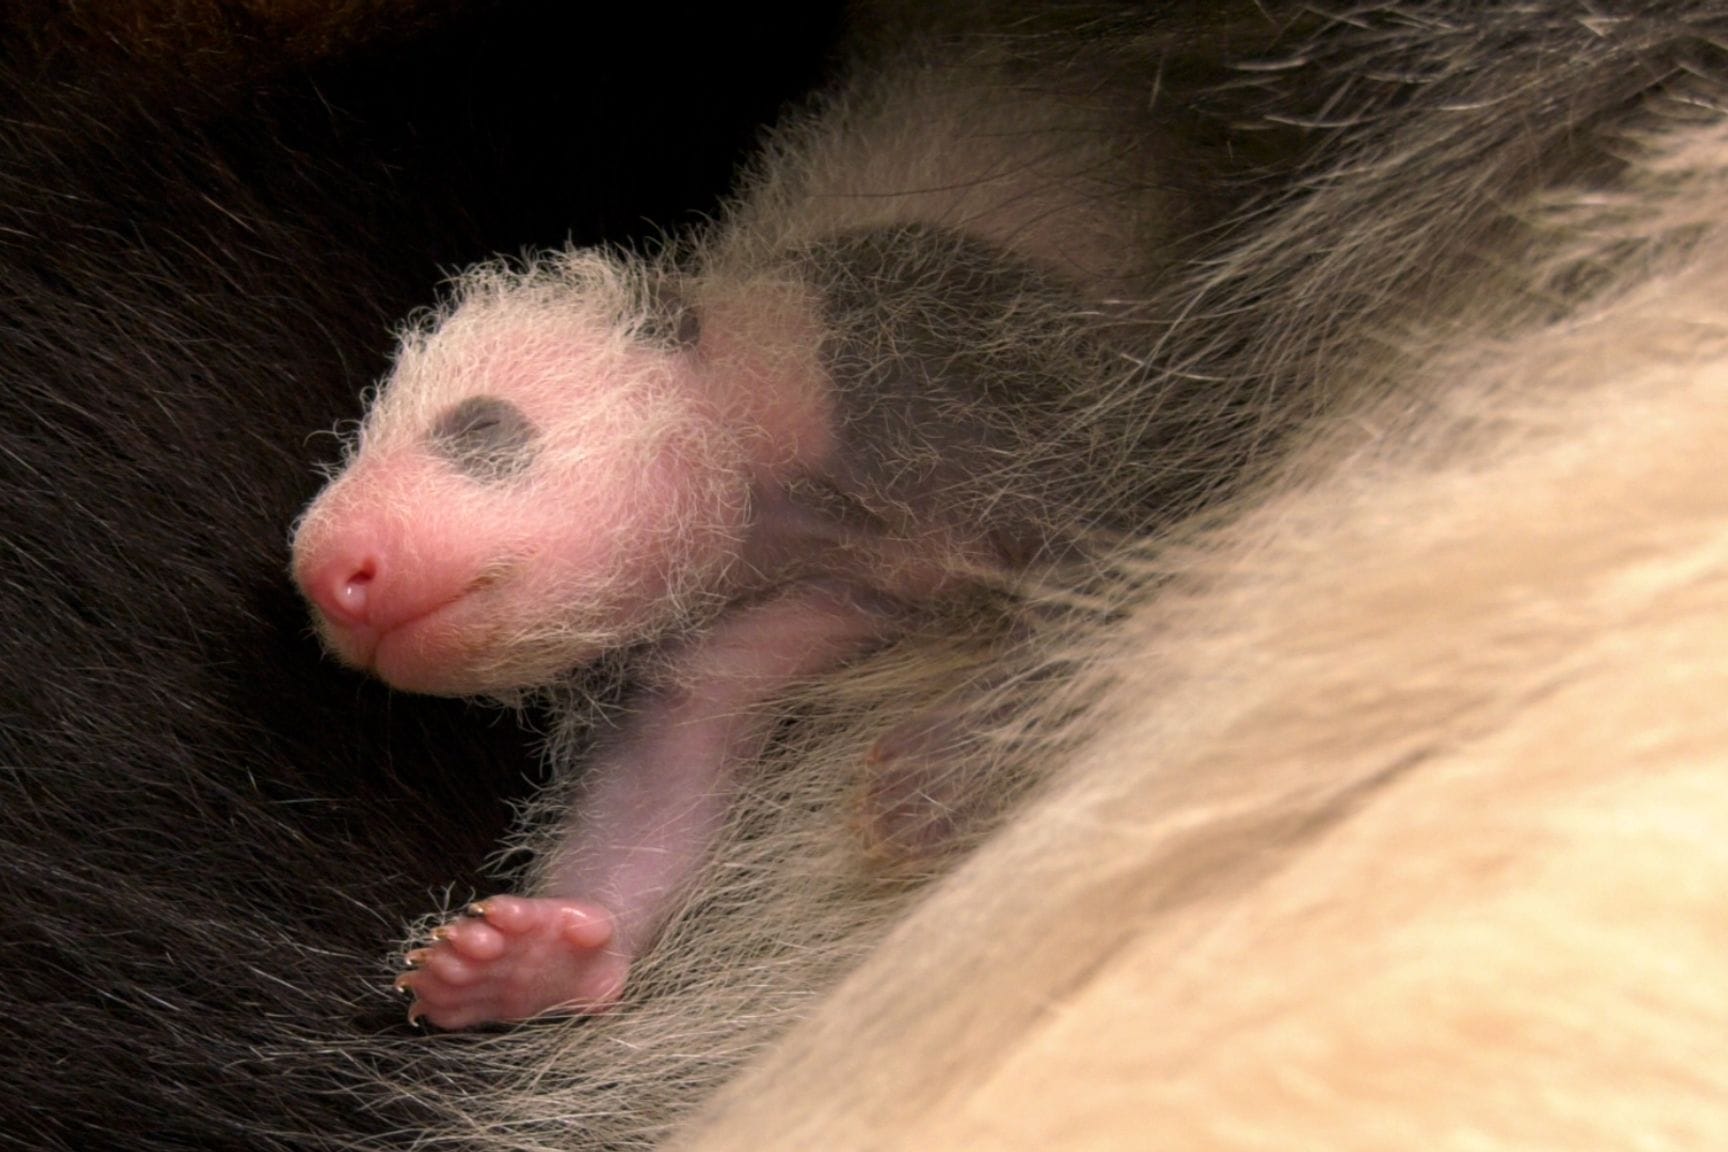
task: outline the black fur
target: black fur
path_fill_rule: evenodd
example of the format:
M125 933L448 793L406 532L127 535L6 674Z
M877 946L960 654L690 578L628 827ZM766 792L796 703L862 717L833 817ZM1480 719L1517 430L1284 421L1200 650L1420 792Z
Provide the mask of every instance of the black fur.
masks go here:
M183 76L144 43L87 45L54 8L0 17L0 762L0 1148L303 1149L359 1138L408 1141L416 1115L350 1095L370 1074L398 1072L420 1043L387 991L387 954L433 885L474 872L505 826L504 802L535 774L533 750L511 720L448 702L397 697L324 661L286 574L288 525L320 481L310 461L334 456L333 423L358 415L358 393L382 372L392 325L431 296L442 270L503 248L630 237L712 201L754 128L819 68L829 13L764 32L699 16L670 32L653 15L561 15L484 5L444 26L306 58L213 34ZM674 126L649 122L634 45L653 37L659 90L692 110ZM578 43L595 65L579 83L537 61ZM561 142L544 140L544 117L565 125Z

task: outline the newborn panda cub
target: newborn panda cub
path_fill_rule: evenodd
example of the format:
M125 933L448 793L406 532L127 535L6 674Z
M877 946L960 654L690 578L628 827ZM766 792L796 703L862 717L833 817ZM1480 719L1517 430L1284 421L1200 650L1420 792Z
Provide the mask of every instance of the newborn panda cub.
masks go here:
M650 942L723 821L735 770L761 752L769 726L761 711L793 682L829 671L896 634L919 607L966 587L1013 573L1056 551L1047 493L1026 497L1012 480L1061 438L1059 384L1071 371L1077 292L1058 277L963 231L917 222L854 230L789 248L739 271L578 250L471 270L447 307L408 333L340 472L301 517L293 543L293 573L333 654L405 691L507 698L555 682L606 653L632 653L635 671L627 721L594 751L544 891L488 898L436 930L397 983L416 998L410 1014L445 1029L605 1007L619 999L632 962ZM886 746L919 748L915 718Z

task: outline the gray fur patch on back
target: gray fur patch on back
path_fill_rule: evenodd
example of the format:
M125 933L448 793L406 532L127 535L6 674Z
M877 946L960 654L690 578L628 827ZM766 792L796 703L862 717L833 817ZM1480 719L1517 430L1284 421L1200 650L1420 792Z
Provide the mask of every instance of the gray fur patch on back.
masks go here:
M845 233L804 249L798 256L821 291L826 332L820 355L837 394L844 447L834 477L841 490L888 523L946 523L989 541L1012 563L1023 562L1053 543L1044 537L1052 508L1075 502L1064 475L1076 471L1067 407L1071 381L1085 376L1079 362L1091 353L1077 318L1088 311L1077 288L1004 249L956 230L920 223Z

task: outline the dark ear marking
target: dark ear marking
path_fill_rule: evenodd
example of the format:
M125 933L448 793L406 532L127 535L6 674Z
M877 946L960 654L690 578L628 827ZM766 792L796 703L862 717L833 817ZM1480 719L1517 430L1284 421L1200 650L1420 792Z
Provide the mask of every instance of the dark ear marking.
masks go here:
M638 330L643 339L673 351L685 351L693 349L700 339L701 321L697 312L684 298L675 279L671 277L661 277L650 286L646 317Z
M499 480L520 472L532 462L537 429L521 410L507 401L492 396L477 396L468 398L445 410L435 421L428 436L432 450L466 475L478 480Z

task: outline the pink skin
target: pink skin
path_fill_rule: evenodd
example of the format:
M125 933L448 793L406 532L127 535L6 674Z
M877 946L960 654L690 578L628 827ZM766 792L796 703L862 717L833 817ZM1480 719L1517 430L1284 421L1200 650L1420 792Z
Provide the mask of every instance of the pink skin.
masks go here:
M387 427L316 501L296 532L294 577L315 608L324 642L346 663L372 672L399 689L447 695L482 694L541 684L611 648L647 639L674 623L673 577L696 571L718 591L727 591L725 572L746 534L753 469L742 459L711 460L673 436L645 445L630 440L616 413L608 426L587 427L584 403L592 389L551 396L545 388L513 394L509 364L495 364L477 393L509 400L541 429L535 448L544 458L568 455L581 463L559 469L532 465L519 481L486 482L464 475L429 449L425 435ZM669 386L686 385L696 394L681 417L694 426L722 424L720 415L705 410L695 372L665 356ZM651 410L640 421L665 420Z
M566 639L544 653L508 650L502 637L554 617L560 582L613 561L606 526L572 515L557 501L516 494L507 515L488 517L486 503L512 503L475 485L474 510L405 497L428 476L448 468L424 452L399 449L364 457L344 476L329 513L304 525L296 544L295 578L316 609L322 637L343 662L368 670L401 690L448 695L478 694L536 683L592 659L602 648L634 642L658 625L666 584L650 556L624 567L610 583L585 588L594 601L585 610L608 630L607 643L574 644ZM569 507L653 506L657 495L642 477L632 476L616 490L585 493ZM735 510L716 510L713 517L742 534L742 490Z
M629 961L621 952L607 948L615 933L613 920L603 907L570 900L496 896L470 906L465 916L434 929L430 946L409 952L406 959L412 968L397 979L395 986L416 996L408 1015L412 1022L423 1018L443 1028L458 1029L497 1020L520 1020L550 1011L592 1011L614 1002L621 992Z
M676 570L701 572L710 603L728 602L694 638L666 642L663 676L646 687L629 723L597 753L566 838L538 897L492 897L436 930L396 984L416 997L409 1016L451 1029L553 1013L602 1010L621 996L631 963L657 932L725 816L734 765L759 753L767 733L762 707L796 681L831 668L887 634L892 614L880 606L928 581L929 564L890 564L908 584L873 591L857 549L833 548L834 530L788 504L784 486L831 450L825 411L806 374L770 374L732 352L712 309L697 349L638 354L743 449L730 465L668 445L646 460L638 445L576 442L596 434L583 418L595 381L514 389L521 368L499 352L474 370L470 395L508 399L532 421L548 450L595 463L590 467L500 483L460 475L416 436L381 431L309 511L296 535L294 575L316 611L325 641L338 656L402 689L447 693L497 692L540 684L612 647L676 634L688 609L668 591ZM659 532L696 519L706 530ZM582 628L531 626L564 623L574 612Z
M814 584L724 616L710 633L677 655L679 685L656 689L638 705L634 721L589 769L589 782L554 868L548 897L494 897L480 903L477 917L454 920L434 931L431 944L407 954L411 969L395 985L417 997L409 1016L449 1029L558 1012L603 1010L620 996L630 962L647 945L724 818L731 785L729 768L757 754L767 733L759 708L796 680L827 668L881 635L885 620L840 592Z

